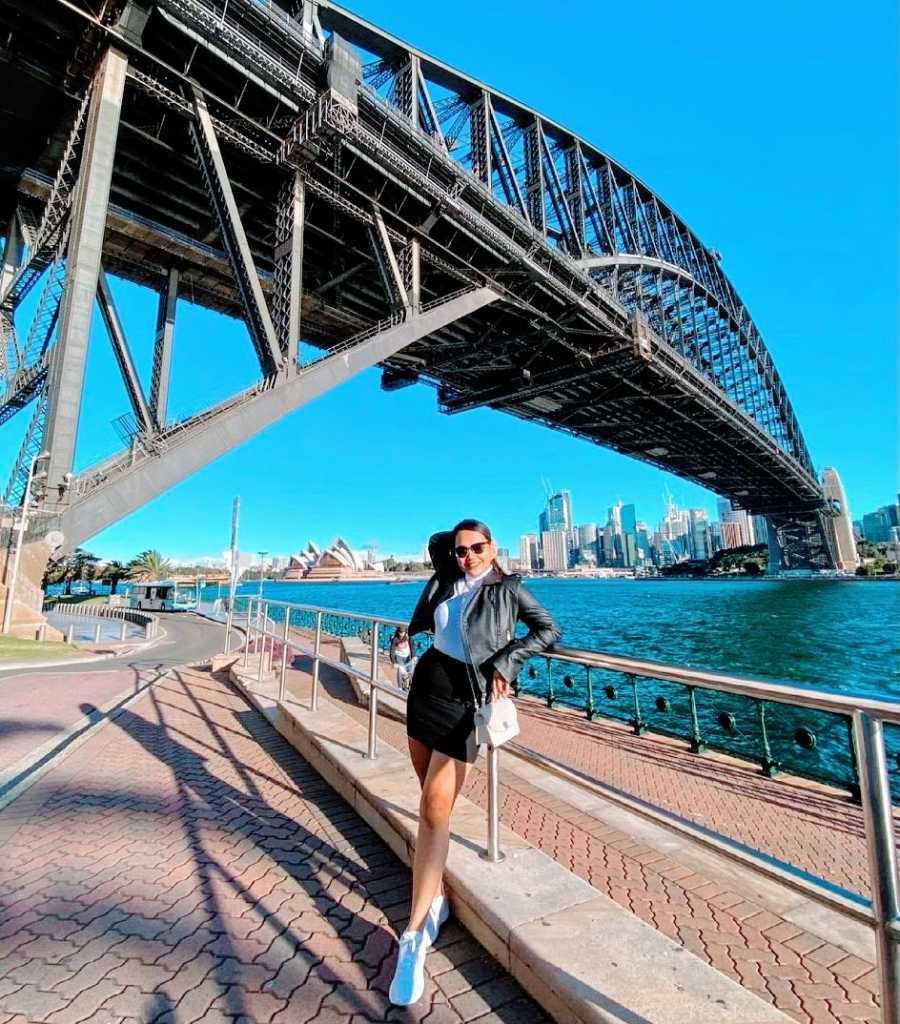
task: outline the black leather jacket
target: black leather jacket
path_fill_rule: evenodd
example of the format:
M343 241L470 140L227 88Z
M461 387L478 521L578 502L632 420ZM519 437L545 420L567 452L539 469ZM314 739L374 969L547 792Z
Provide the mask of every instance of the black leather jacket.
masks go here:
M463 640L469 651L471 663L469 675L479 704L490 698L491 684L495 670L511 684L528 658L545 650L559 640L560 633L552 617L521 583L520 576L498 572L495 568L481 585L464 613L462 624ZM453 594L454 582L435 574L425 587L418 601L408 628L409 635L433 630L435 609ZM530 630L525 637L515 638L516 621L522 621Z

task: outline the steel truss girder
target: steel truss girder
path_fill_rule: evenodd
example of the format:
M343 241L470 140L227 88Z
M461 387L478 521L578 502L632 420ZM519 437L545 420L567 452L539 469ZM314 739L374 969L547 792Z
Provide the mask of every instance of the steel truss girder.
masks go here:
M300 172L296 171L283 180L277 201L275 243L275 275L272 305L275 324L281 351L285 357L284 364L290 373L298 366L301 325L304 232L306 197L305 183Z
M5 233L5 241L2 260L0 260L0 295L2 295L15 278L21 266L24 252L25 241L20 225L18 211L14 210L9 217ZM14 312L9 305L0 305L0 379L9 378L13 369L21 363L21 357L14 319Z
M8 277L0 287L0 305L6 310L14 310L33 288L46 268L65 251L70 215L82 146L94 89L94 79L85 91L76 111L55 177L39 222L35 225L28 243L28 257L17 269L16 274Z
M6 423L31 401L44 384L48 373L48 358L45 354L38 363L31 367L22 370L17 374L4 393L0 397L0 426Z
M157 439L155 452L133 460L134 453L126 453L88 470L71 483L69 503L60 510L55 524L65 533L65 550L71 550L104 528L127 515L204 466L264 430L274 422L368 368L386 360L414 342L496 302L501 296L489 288L469 289L423 307L419 315L398 318L379 325L295 375L279 379L269 378L247 394L236 397L175 427Z
M386 224L378 205L373 205L372 217L374 225L370 232L373 251L386 293L394 308L408 307L410 303L405 284Z
M573 384L583 384L591 382L594 378L607 374L622 364L615 358L625 352L630 353L627 362L632 362L633 346L629 344L622 348L612 349L599 356L590 364L580 361L540 375L526 384L515 386L499 386L442 403L441 412L456 414L483 405L505 405L524 402L567 387Z
M3 495L3 503L8 506L16 507L22 504L31 466L36 456L41 453L45 434L47 407L47 397L46 390L41 388L38 393L37 402L18 453L17 459Z
M195 120L191 124L192 139L219 225L222 239L229 257L241 297L248 329L264 376L275 372L281 361L279 344L248 242L204 97L199 90L195 90L194 97Z
M173 266L169 268L165 283L159 295L151 380L150 411L155 429L163 430L166 424L173 344L180 276L178 266Z
M778 401L779 385L771 360L766 352L752 347L752 339L745 334L746 322L738 323L714 293L680 267L665 260L642 256L620 254L607 256L594 256L581 260L584 269L602 269L617 274L622 270L636 273L653 272L661 283L663 276L674 280L702 299L717 314L716 329L720 332L717 342L720 365L717 373L711 365L703 366L698 352L690 353L685 350L683 332L680 326L680 300L672 304L671 311L679 315L677 320L683 354L727 393L728 389L724 380L727 370L737 380L735 373L739 368L743 382L749 379L756 389L749 394L735 395L732 399L740 405L769 433L785 447L796 448L795 455L802 451L790 419L782 419L783 409ZM655 329L672 345L669 310L665 302L656 302L664 288L658 283L653 291L639 293L637 300L643 312L650 316L659 311L662 315ZM694 345L707 329L698 325L691 330ZM721 331L724 324L729 331L728 348L723 347ZM767 396L763 404L759 404L759 386ZM612 290L617 293L618 289L614 282Z
M106 274L101 268L99 276L97 297L102 317L107 330L122 380L129 398L132 409L141 430L148 432L155 428L155 422L147 403L114 299Z

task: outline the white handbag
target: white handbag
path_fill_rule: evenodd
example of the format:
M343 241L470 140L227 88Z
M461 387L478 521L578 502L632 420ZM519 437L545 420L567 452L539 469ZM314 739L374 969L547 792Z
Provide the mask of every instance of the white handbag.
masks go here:
M499 747L519 733L517 710L512 700L508 698L498 698L479 707L475 713L476 740L478 744L485 743L495 748Z

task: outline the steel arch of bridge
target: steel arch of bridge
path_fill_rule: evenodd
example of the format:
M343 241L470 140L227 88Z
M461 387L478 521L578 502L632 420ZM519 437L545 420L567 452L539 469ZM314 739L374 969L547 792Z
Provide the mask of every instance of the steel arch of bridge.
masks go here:
M262 0L102 0L52 0L68 17L73 46L60 59L66 93L57 159L40 169L23 162L0 281L0 423L38 399L6 497L18 499L32 458L45 442L51 445L49 505L71 522L74 509L131 476L129 503L106 502L122 515L185 473L152 473L157 491L143 493L139 473L149 460L198 468L203 458L178 458L174 452L242 402L262 400L276 407L293 377L307 371L298 348L301 336L331 353L418 319L424 304L455 301L432 334L409 328L400 347L379 346L387 387L421 379L435 384L447 413L486 404L595 441L704 483L749 509L807 525L784 539L795 549L821 529L822 492L795 415L761 335L714 253L651 190L610 157L548 118L329 3ZM260 365L261 385L182 423L167 422L166 401L178 288L187 282L202 303L243 317ZM85 305L77 303L77 287L95 287L133 412L120 422L127 450L74 478L71 473L79 402L70 393L83 379ZM100 262L110 270L161 291L150 395L145 397ZM38 311L21 340L14 315L23 298L40 283ZM86 236L85 205L97 193L91 210L108 224L102 251ZM140 159L151 159L180 187L166 191L141 172ZM24 0L0 0L0 16L26 21ZM82 532L106 524L99 515L80 519ZM486 298L453 300L460 289ZM205 230L186 228L210 216ZM819 542L819 565L830 560Z

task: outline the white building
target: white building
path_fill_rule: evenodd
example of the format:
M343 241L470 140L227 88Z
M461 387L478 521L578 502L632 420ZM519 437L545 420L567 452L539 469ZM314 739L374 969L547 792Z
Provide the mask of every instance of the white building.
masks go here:
M719 518L722 525L722 532L726 547L731 548L746 546L753 546L756 542L752 520L746 510L734 508L728 499L719 499L718 504Z
M524 534L520 538L519 560L521 572L530 572L539 568L539 550L537 533Z
M543 570L548 571L564 571L568 569L568 547L566 533L559 531L543 531L542 536Z

